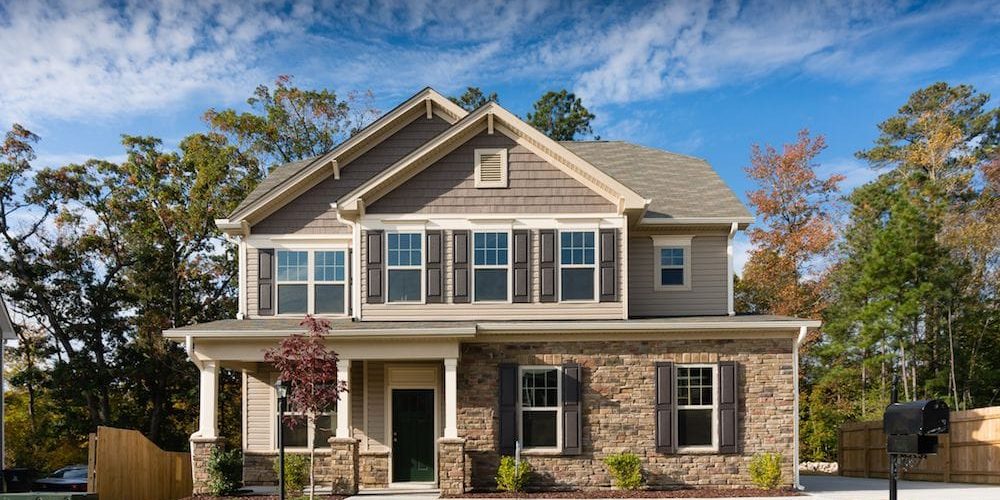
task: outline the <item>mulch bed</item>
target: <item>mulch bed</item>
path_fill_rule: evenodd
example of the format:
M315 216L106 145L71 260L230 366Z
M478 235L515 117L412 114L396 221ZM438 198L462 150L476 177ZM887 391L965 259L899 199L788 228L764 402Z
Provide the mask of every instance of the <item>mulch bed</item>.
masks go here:
M181 499L182 500L245 500L249 499L256 500L279 500L279 496L275 495L271 495L248 493L243 494L238 494L230 496L221 496L197 495ZM314 499L325 500L342 500L348 497L341 495L327 495L317 494ZM299 498L288 494L287 499ZM308 498L307 494L304 498Z
M727 489L711 488L684 488L686 489L625 491L621 490L585 490L525 492L516 494L503 492L473 492L447 498L515 498L538 499L547 498L562 499L649 498L723 498L746 497L779 497L800 496L800 493L792 489L781 489L769 490L750 488Z

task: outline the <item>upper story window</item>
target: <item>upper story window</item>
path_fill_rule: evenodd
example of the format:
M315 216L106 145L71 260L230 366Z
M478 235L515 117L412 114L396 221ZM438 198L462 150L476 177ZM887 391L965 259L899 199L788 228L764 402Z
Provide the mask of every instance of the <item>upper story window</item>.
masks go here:
M303 250L278 250L276 254L277 260L276 270L278 314L345 314L347 300L346 291L346 251L340 250L307 251Z
M691 286L690 261L691 236L653 236L654 248L654 288L658 290L689 290Z
M504 188L508 187L508 171L507 150L503 148L495 149L475 149L474 153L475 157L475 188Z
M509 238L507 232L475 232L474 237L474 250L473 254L474 276L474 301L507 301L509 297L509 263Z
M389 302L420 302L422 298L422 233L387 233L387 263L388 275L387 282Z
M561 401L561 372L559 367L544 366L538 367L520 367L519 433L520 440L525 448L546 448L559 449Z
M596 300L596 264L595 231L561 231L560 236L560 284L559 289L562 300Z
M715 449L717 445L715 438L718 408L715 391L716 383L716 365L681 365L676 368L676 434L678 449Z

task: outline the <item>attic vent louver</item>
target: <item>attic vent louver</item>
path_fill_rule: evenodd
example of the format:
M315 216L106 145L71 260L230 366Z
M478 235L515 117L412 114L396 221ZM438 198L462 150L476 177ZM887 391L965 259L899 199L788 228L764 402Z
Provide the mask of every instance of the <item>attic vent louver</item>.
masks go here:
M506 188L508 185L508 172L507 149L475 149L475 187L480 188Z

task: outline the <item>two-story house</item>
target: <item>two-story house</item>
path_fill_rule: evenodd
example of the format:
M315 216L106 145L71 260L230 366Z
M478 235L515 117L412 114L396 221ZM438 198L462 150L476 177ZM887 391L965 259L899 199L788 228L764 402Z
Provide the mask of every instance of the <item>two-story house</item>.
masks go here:
M217 380L220 367L243 371L243 446L247 484L275 483L272 465L277 453L276 379L263 354L286 335L304 331L298 324L307 313L331 319L330 347L340 355L339 375L350 387L331 414L318 417L318 425L285 429L286 448L296 453L319 448L324 481L340 492L400 485L438 487L447 495L492 485L500 455L513 454L516 445L535 470L535 485L558 487L603 487L611 484L602 457L626 450L640 455L650 485L747 485L749 457L758 452L781 452L785 458L785 481L797 483L797 345L816 322L784 317L735 315L733 303L733 236L753 219L708 163L700 159L618 141L555 142L494 102L468 113L433 90L425 88L325 155L277 167L219 227L238 244L240 263L238 318L168 330L164 335L184 344L201 373L200 424L191 441L197 487L204 485L204 457L217 441Z

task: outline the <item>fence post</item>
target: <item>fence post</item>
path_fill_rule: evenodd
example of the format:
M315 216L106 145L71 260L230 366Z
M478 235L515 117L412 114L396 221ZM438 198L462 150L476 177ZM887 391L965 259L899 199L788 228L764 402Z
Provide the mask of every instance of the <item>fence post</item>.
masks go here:
M943 482L951 482L951 455L952 455L950 434L945 434L940 437L942 441L941 446L943 453L943 465L944 469L943 474Z
M88 439L88 493L97 493L97 465L96 461L97 457L97 433L90 433Z
M869 459L871 446L870 443L870 423L866 422L863 426L864 438L863 452L864 456L864 478L870 478L870 461Z
M843 452L844 444L844 430L842 424L838 429L837 459L838 467L838 475L843 476L844 474L843 470L844 470Z

